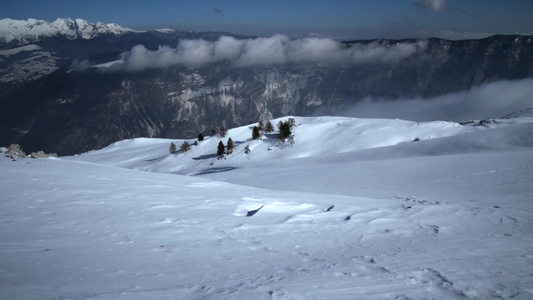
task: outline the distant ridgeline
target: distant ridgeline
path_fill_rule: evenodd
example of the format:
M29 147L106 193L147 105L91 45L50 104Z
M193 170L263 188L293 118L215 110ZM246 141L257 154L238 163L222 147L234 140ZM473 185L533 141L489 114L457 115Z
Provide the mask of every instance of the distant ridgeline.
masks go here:
M16 143L30 151L41 150L66 155L100 148L118 140L136 137L192 138L222 124L229 128L287 115L307 115L319 109L325 113L356 103L368 97L392 99L419 97L427 98L468 89L479 84L500 80L521 79L533 76L533 36L497 36L476 40L451 41L439 39L417 40L384 40L337 42L327 39L290 40L286 37L254 38L223 33L162 30L139 32L113 24L89 23L82 20L58 20L51 23L36 20L20 21L1 19L0 46L0 145ZM46 35L30 32L32 28L40 28Z

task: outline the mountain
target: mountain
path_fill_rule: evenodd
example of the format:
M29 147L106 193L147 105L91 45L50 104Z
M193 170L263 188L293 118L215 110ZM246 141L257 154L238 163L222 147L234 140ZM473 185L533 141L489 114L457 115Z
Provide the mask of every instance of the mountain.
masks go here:
M165 29L150 31L137 31L114 24L91 23L81 19L58 19L53 22L31 19L27 21L7 19L1 19L0 24L0 75L0 96L5 92L20 84L41 78L63 68L69 68L74 61L88 59L96 63L117 59L121 52L127 51L140 43L150 49L156 49L161 45L175 45L181 39L198 39L213 40L223 36L234 36L240 38L245 37L224 32L199 32Z
M104 35L121 35L131 32L135 32L131 29L122 27L114 23L106 24L99 22L95 23L91 23L81 19L77 19L73 20L69 18L65 19L59 18L53 22L47 22L43 20L30 19L24 20L0 19L0 43L3 47L17 45L15 46L40 42L53 37L60 37L68 40L83 39L90 39Z
M0 144L18 143L28 150L74 154L104 147L115 141L136 137L190 137L223 125L232 127L287 115L332 114L344 111L368 98L384 99L432 98L451 93L458 93L498 80L516 80L533 77L533 36L495 36L478 40L451 41L439 39L419 40L384 40L335 42L327 39L304 39L293 41L283 37L255 38L232 35L228 33L163 30L140 32L127 30L118 34L98 34L90 39L82 38L68 39L63 35L44 38L31 44L12 46L0 43L4 50L0 50ZM270 49L274 55L266 55L264 49Z
M225 139L217 135L208 137L186 153L169 154L169 145L194 140L137 138L118 142L103 149L70 157L42 159L0 157L0 252L0 293L7 299L275 299L533 299L531 268L533 205L531 199L533 183L533 118L521 115L528 111L514 113L510 118L462 125L451 122L417 122L387 119L362 119L330 117L295 118L294 147L279 143L268 134L260 140L251 140L253 123L229 130ZM216 146L221 140L225 145L230 136L237 145L233 153L220 160L216 159ZM252 150L245 155L246 145Z

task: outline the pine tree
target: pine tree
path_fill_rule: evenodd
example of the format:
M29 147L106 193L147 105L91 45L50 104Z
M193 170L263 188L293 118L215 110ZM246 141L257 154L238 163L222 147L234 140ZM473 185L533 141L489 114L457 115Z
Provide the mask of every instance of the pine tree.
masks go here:
M252 139L258 139L260 138L260 134L259 130L257 126L254 126L252 134Z
M287 138L291 133L290 126L287 122L283 122L281 120L278 124L279 134L278 138L281 140L283 140Z
M211 136L215 136L217 132L218 131L214 128L212 129L211 130Z
M274 128L271 122L272 121L267 121L266 125L265 126L265 131L266 133L270 133L274 131Z
M262 120L259 120L258 124L258 128L261 132L263 130L264 126L264 124Z
M170 155L171 154L173 154L177 152L177 148L175 144L172 141L171 144L169 148Z
M289 139L288 140L291 145L294 143L294 138L292 134L292 130L295 125L295 121L293 118L289 118L288 120L284 122L280 121L278 124L279 134L278 138L282 141L285 141L285 139Z
M180 151L182 152L186 152L190 150L191 148L191 144L186 141L184 141L180 147Z
M198 141L203 141L204 139L204 137L202 133L199 133L198 136Z
M231 154L234 148L234 144L231 138L229 138L227 143L226 148L228 154Z
M222 141L220 141L218 145L217 152L217 153L219 157L220 158L224 156L225 147Z
M287 121L291 128L292 129L294 127L295 123L295 119L293 118L289 118Z
M227 129L223 124L220 128L220 135L221 137L225 137L227 133Z

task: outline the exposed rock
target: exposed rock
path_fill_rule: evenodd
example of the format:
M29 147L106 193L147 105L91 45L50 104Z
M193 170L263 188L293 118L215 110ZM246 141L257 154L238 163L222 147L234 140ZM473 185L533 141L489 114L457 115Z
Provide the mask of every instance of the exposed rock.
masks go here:
M7 149L6 155L7 154L14 155L21 158L24 157L26 157L26 155L22 148L19 144L11 144Z
M253 210L249 210L246 215L248 217L250 217L256 214L260 209L264 207L264 205L262 205L262 206L258 208Z
M53 153L47 154L42 151L37 151L39 152L33 152L30 154L31 158L44 158L53 157L57 157L59 156L55 153Z
M4 155L5 156L15 160L18 158L24 158L28 157L25 153L22 148L19 144L11 144L8 148L2 147L0 149L0 153L3 153ZM30 155L31 158L39 158L58 157L57 153L53 153L47 154L42 151L38 151L36 152L32 152Z

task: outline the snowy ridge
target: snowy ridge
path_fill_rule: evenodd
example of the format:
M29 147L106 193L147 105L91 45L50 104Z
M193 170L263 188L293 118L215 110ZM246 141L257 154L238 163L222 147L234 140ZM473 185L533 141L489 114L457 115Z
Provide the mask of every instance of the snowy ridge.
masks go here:
M168 154L171 140L179 146L180 140L139 138L121 141L103 149L75 156L56 159L12 159L0 154L0 230L0 295L9 299L274 299L532 299L533 204L531 197L533 180L533 117L476 121L463 125L451 122L429 122L421 123L393 120L318 117L314 118L296 118L295 143L292 147L276 142L274 136L265 135L262 140L251 140L251 126L230 129L225 138L210 136L186 153ZM234 152L221 161L212 156L219 141L226 142L230 136L238 146ZM252 149L248 155L242 151L247 144Z
M246 161L262 161L276 159L291 159L315 157L395 145L468 133L486 129L489 125L504 125L523 121L528 119L502 120L482 126L475 126L477 121L464 126L454 122L439 121L425 122L385 119L371 119L336 117L293 117L296 122L294 133L295 145L282 144L277 139L277 132L263 134L260 140L251 140L253 124L229 130L225 138L216 135L207 138L189 151L175 155L168 155L168 146L172 140L178 147L186 140L152 139L141 138L119 141L101 150L75 156L75 160L83 160L145 171L187 174L194 174L213 165L224 165ZM221 140L225 145L230 137L237 146L231 155L227 155L225 160L218 160L216 156L217 145ZM122 161L123 156L116 153L124 152L129 153L127 161ZM274 126L288 117L271 120ZM244 154L247 146L251 150L250 154ZM189 143L194 143L195 139L189 139Z
M9 43L15 41L19 44L27 44L40 41L43 38L61 36L71 40L79 38L84 39L91 39L100 35L110 34L119 35L129 32L133 32L132 29L122 27L114 23L106 24L99 22L95 23L91 23L81 19L77 19L73 20L69 18L65 19L59 18L52 22L34 19L22 20L0 19L0 43Z

